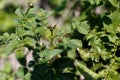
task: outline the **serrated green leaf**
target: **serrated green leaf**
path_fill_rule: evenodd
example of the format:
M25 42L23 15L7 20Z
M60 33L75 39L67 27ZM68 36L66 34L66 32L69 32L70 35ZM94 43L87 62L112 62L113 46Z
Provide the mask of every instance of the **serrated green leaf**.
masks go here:
M25 31L23 34L22 32L22 36L29 36L34 37L35 36L35 32L31 31L32 30L29 30Z
M120 12L120 11L113 11L115 12L111 13L109 17L111 18L112 22L114 25L112 26L118 26L118 24L120 24L119 20L120 22L120 14L119 16Z
M112 5L117 8L120 8L120 0L109 0Z
M77 47L82 47L82 41L81 40L73 39L69 41L73 42Z
M27 37L23 40L23 42L24 44L32 47L35 47L36 42L33 38Z
M75 48L70 48L72 49L68 50L67 55L67 57L74 59L76 59L76 48L74 47Z
M37 15L33 13L29 13L31 14L27 14L27 17L28 19L37 17Z
M88 68L79 61L76 61L75 64L80 72L81 74L85 76L85 79L90 80L97 80L99 76L97 75L99 74L97 74Z
M16 34L19 36L21 36L25 31L23 27L21 26L17 27L16 28Z
M94 37L96 35L94 34L89 34L86 36L86 40L88 40Z
M16 9L15 13L20 17L24 18L23 17L25 16L22 10L20 9L22 8L17 8L19 9Z
M115 43L118 38L115 34L111 34L109 35L108 36L109 40L114 43Z
M76 26L78 26L77 29L79 33L84 34L88 34L90 26L87 24L87 21L84 21L82 22L78 25Z
M15 39L11 41L7 44L6 49L6 53L9 54L13 52L19 45L20 47L20 42L16 39Z
M34 29L34 26L32 24L35 24L31 22L27 22L24 24L24 26L26 29L33 30ZM32 24L31 24L32 23Z
M47 27L43 26L44 27L40 27L36 29L36 32L41 34L42 37L49 40L51 36L51 33Z
M90 53L85 50L78 48L77 49L78 53L79 53L81 58L85 61L87 61L90 57Z
M102 67L103 67L103 64L101 63L95 63L97 64L93 66L91 70L95 71L98 70Z
M59 49L56 49L52 50L45 50L42 52L40 54L41 57L44 57L49 60L51 59L58 54L59 54L64 50Z

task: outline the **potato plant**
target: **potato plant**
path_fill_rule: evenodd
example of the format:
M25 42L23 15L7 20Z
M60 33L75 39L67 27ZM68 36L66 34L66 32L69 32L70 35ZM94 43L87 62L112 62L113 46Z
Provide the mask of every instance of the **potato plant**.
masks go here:
M30 2L27 11L23 11L20 7L15 12L18 16L19 17L15 20L17 21L17 25L15 29L15 33L7 33L7 32L0 36L0 48L4 48L6 54L8 55L14 52L18 61L21 65L14 76L18 78L20 78L24 80L82 80L83 77L86 80L119 80L120 78L120 23L120 5L119 0L75 0L71 10L77 8L77 6L81 6L81 13L80 17L75 17L74 15L69 17L65 20L65 24L59 28L56 27L57 24L56 24L52 26L49 24L48 16L52 16L47 11L40 9L39 11L35 11L34 9L34 5ZM58 9L54 9L61 11L59 13L54 12L54 15L58 14L63 15L61 12L62 11L64 11L66 7L65 6L61 8L62 3L65 5L69 2L71 1L68 0L63 0L63 2L58 1L59 6L55 5ZM32 56L34 58L27 63L27 59L25 58L30 54L24 51L25 47L26 48L30 51L32 51ZM42 40L48 40L46 41L50 44L46 45ZM51 2L53 0L50 0L51 5L56 4Z

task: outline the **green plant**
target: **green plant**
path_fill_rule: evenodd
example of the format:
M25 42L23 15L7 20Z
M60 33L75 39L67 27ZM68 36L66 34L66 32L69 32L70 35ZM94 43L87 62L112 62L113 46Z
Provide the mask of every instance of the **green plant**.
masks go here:
M41 9L39 12L35 12L32 4L30 2L28 10L24 12L19 8L18 8L15 13L20 17L17 19L18 24L15 30L15 33L4 33L4 34L0 36L0 40L1 48L6 47L6 53L9 54L13 52L14 51L17 59L21 65L16 73L18 77L23 79L24 80L79 80L82 75L87 80L119 80L120 78L119 73L120 75L120 67L119 69L120 63L120 54L119 56L120 48L120 25L119 20L120 22L120 15L119 17L120 11L120 4L118 0L88 0L76 0L73 5L71 10L76 8L76 4L82 8L80 17L77 17L73 16L68 18L71 20L66 20L66 22L59 30L56 26L48 26L49 22L46 18L51 15L45 11ZM24 54L24 50L25 46L30 51L32 51L33 60L32 60L27 63L26 57L30 54L28 53ZM48 46L40 40L42 39L46 40L50 43L49 44ZM97 9L101 9L101 11L99 12L95 10ZM58 9L61 11L65 9L65 5L63 9ZM69 0L65 2L66 5ZM59 4L59 6L63 4Z
M13 4L10 4L3 7L5 8L1 9L0 10L0 16L1 14L0 19L0 34L1 34L6 31L12 32L13 30L14 32L15 24L16 24L14 20L14 19L16 16L15 17L14 12L16 8ZM0 5L2 5L1 3Z

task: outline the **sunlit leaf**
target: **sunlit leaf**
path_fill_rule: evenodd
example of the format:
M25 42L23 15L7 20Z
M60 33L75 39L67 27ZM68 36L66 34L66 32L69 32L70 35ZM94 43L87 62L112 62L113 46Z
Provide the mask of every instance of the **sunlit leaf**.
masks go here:
M82 41L81 40L73 39L69 41L73 42L77 47L82 47Z
M114 7L119 8L120 8L120 5L119 0L109 0Z
M33 38L27 37L23 40L23 41L25 45L32 46L30 47L35 47L36 42Z
M84 65L79 61L76 61L75 63L78 68L78 69L82 75L83 74L85 77L85 79L90 80L96 80L98 78L98 74L96 74L96 73L92 71Z
M9 54L13 52L19 45L20 47L20 43L17 39L13 39L15 40L10 41L6 47L6 53Z
M114 12L110 14L110 19L111 17L112 22L114 25L112 26L118 26L119 23L120 25L119 20L120 22L120 17L119 13L120 15L120 11L114 11Z
M21 26L17 27L16 28L16 34L19 36L21 36L25 31L23 27Z
M87 24L87 21L83 21L85 22L80 22L79 26L78 24L77 27L78 25L77 30L82 34L87 34L89 31L90 26Z
M18 16L23 18L25 16L22 10L20 9L22 8L18 8L15 12Z
M52 50L45 50L42 52L40 54L41 57L44 57L49 60L51 59L58 54L59 54L64 50L59 49L56 49Z

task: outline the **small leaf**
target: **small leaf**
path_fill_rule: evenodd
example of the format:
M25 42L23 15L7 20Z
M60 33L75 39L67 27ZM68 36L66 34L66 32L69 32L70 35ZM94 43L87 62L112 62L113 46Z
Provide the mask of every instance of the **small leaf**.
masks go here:
M37 15L33 13L29 13L31 14L27 14L27 18L30 19L31 18L35 18Z
M63 51L64 50L57 49L53 49L55 50L45 50L42 52L40 54L41 57L44 57L49 60L53 58L55 56Z
M35 47L36 42L33 38L27 37L23 40L23 41L25 45L27 45L31 47Z
M7 43L10 39L10 35L6 32L2 34L4 35L0 37L2 38L1 39L2 43Z
M26 58L24 54L24 49L25 48L21 47L19 48L15 51L17 60L18 60L21 65L25 66L26 64Z
M17 77L22 78L24 78L27 73L28 73L28 69L24 67L19 67L17 71Z
M19 45L20 47L20 44L18 40L15 39L11 41L7 44L6 49L6 53L9 54L13 52Z
M88 52L85 50L78 48L77 49L78 53L79 53L81 58L85 61L86 61L91 57L89 52Z
M10 38L12 39L14 39L18 36L16 34L12 33L11 32Z
M25 28L29 30L32 30L34 28L33 25L31 25L35 23L30 22L26 22L24 25ZM30 21L30 20L29 19L29 21ZM31 23L32 23L32 24L31 24Z
M70 41L72 42L78 47L82 47L82 41L81 40L73 39Z
M18 16L23 18L25 16L21 9L22 8L18 8L15 12Z
M87 21L84 21L82 22L78 25L76 26L78 26L77 29L79 33L83 34L87 34L89 31L90 26L87 24Z
M109 36L108 34L109 41L115 43L118 38L115 34L110 34Z
M25 32L24 27L20 26L16 27L16 33L19 37L20 36Z
M33 31L29 30L25 31L23 34L22 32L22 36L27 36L34 37L35 35L35 33Z
M88 68L79 61L76 61L75 64L80 72L81 73L84 75L87 80L97 80L98 76L99 75L95 73Z

